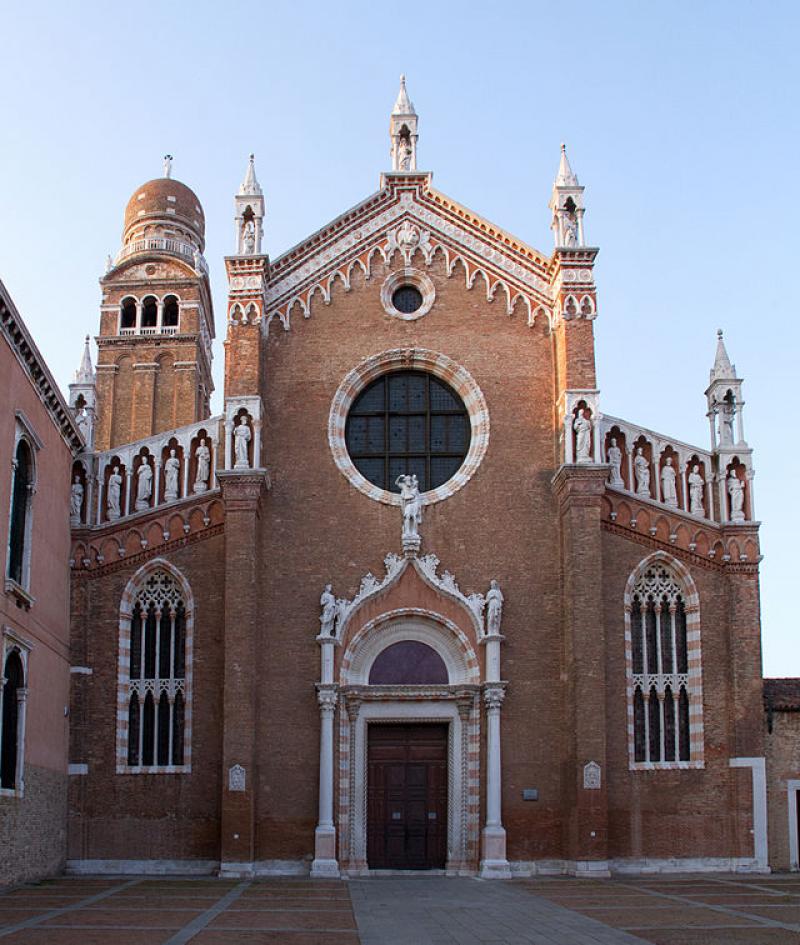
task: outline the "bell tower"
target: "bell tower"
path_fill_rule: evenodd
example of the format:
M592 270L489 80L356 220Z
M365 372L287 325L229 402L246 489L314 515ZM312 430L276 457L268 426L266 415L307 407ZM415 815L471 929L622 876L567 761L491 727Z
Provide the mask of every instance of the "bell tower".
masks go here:
M136 190L126 206L121 249L101 279L102 299L96 375L97 417L94 446L99 451L204 419L210 414L212 340L215 334L207 261L203 258L205 217L198 198L190 188L171 177L172 157L165 156L163 177L149 181Z

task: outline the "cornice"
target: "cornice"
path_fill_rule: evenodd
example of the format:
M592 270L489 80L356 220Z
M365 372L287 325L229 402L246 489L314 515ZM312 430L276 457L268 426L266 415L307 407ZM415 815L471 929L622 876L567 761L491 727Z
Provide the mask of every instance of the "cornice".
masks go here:
M84 450L84 443L72 413L68 406L4 284L0 281L0 325L4 337L70 451L75 455Z

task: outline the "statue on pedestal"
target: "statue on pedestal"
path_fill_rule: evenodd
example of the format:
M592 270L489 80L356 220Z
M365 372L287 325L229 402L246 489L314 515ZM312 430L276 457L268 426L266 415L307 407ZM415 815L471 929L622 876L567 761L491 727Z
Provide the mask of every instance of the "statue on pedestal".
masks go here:
M150 500L152 493L152 488L153 470L148 461L148 457L144 456L140 465L137 471L137 493L135 505L135 511L142 511L150 508Z
M492 579L490 583L490 589L486 596L486 614L487 634L492 635L496 635L500 633L504 597L499 587L497 580Z
M609 447L607 451L607 460L611 467L609 478L609 484L616 487L624 488L624 481L621 474L622 452L617 445L617 438L611 438Z
M744 483L737 475L736 470L731 470L730 474L727 481L727 490L730 497L731 517L732 522L745 522L744 507Z
M575 450L576 454L575 459L577 463L591 463L591 422L585 417L583 408L579 408L573 425L576 435L576 439Z
M678 507L678 499L676 481L676 472L672 464L672 457L667 457L661 472L662 500L666 504L673 507Z
M165 500L173 500L178 498L179 492L179 481L180 461L177 459L175 450L171 448L169 457L164 464L165 482L165 489L164 496Z
M690 504L690 514L704 515L704 508L703 493L705 484L703 479L699 472L699 466L694 464L688 477Z
M210 451L206 444L206 439L202 438L195 451L196 461L196 476L194 486L194 493L200 493L207 491L210 471Z
M84 489L79 476L76 475L71 489L70 502L70 520L71 524L80 524L83 504Z
M109 520L114 520L119 518L121 514L120 502L122 482L122 476L120 475L118 466L114 466L108 480L107 489L107 516Z
M338 609L336 600L332 592L332 584L326 584L320 599L320 603L322 610L320 618L320 636L333 636Z
M395 483L400 489L402 504L403 521L402 536L404 547L407 541L418 542L420 538L418 528L422 520L422 503L417 476L413 475L402 475L397 478Z
M650 467L648 459L643 454L643 449L641 446L636 448L636 455L634 459L634 470L636 481L636 494L650 497Z
M247 416L240 417L239 425L234 428L235 456L235 469L244 468L249 468L248 445L251 438L251 433L248 423Z

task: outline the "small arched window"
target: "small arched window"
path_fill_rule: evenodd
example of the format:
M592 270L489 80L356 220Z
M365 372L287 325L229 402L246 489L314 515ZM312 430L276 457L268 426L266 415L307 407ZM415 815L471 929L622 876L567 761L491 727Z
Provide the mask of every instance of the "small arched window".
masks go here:
M120 329L133 329L136 325L137 302L134 298L128 297L121 302L120 313Z
M33 489L33 454L27 441L23 438L19 440L15 453L12 489L12 499L9 534L8 577L22 587L27 587L28 580L30 517L30 507Z
M144 328L155 328L157 325L158 305L157 301L154 297L150 296L143 300L142 307L142 317L141 326Z
M187 679L187 603L177 581L164 569L149 574L134 592L128 632L125 619L122 624L121 659L129 646L130 660L120 697L127 715L127 744L120 744L121 771L162 769L169 770L188 764L186 714L189 687Z
M178 300L175 296L171 295L164 298L162 321L163 327L177 327L179 323L179 305Z
M629 611L630 643L629 660L631 712L633 724L631 752L633 764L671 766L700 761L701 744L693 744L693 729L701 725L702 704L699 659L699 618L696 607L687 607L687 594L680 580L668 565L660 561L645 568L633 586ZM695 623L695 632L689 634L689 623Z
M21 739L23 735L21 721L24 717L22 706L24 694L24 672L22 660L18 651L14 649L6 657L3 674L4 678L2 697L2 729L0 733L0 788L7 790L16 790L22 781L21 760Z

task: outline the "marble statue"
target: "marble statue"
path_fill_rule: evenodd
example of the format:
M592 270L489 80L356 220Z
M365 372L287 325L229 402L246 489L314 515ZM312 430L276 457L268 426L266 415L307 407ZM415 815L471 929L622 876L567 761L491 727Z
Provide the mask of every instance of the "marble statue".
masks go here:
M492 579L490 583L490 589L487 594L485 601L486 608L487 634L494 635L499 634L502 617L502 613L504 597L499 587L497 580Z
M727 401L723 401L720 416L720 445L733 445L734 441L734 423L735 411L733 405Z
M688 478L690 502L690 514L704 515L704 507L703 494L705 482L699 472L699 466L694 464Z
M584 415L584 408L579 408L573 426L576 433L576 439L575 450L576 454L575 459L577 463L591 463L591 423Z
M395 484L399 487L402 502L403 522L402 535L403 541L409 540L414 541L419 539L418 527L422 520L422 502L419 490L417 475L401 475L397 479Z
M622 452L617 445L617 438L611 438L609 447L607 451L607 460L611 467L609 478L609 484L618 487L624 487L624 481L621 474Z
M244 254L251 255L255 252L255 245L256 237L254 224L252 220L248 220L245 225L243 231L243 246Z
M333 636L338 609L337 602L332 592L332 584L326 584L320 599L320 603L322 610L320 618L320 636Z
M206 439L202 438L195 451L196 461L196 477L194 485L194 493L200 493L205 492L208 488L208 484L210 469L210 451L206 444Z
M153 471L150 465L147 457L143 457L140 465L137 471L137 492L135 506L135 511L142 511L150 508L150 500L152 493L152 489Z
M165 485L164 500L173 500L178 498L179 492L179 483L180 461L176 456L176 450L171 448L169 457L164 464Z
M398 170L403 171L407 171L411 170L413 151L412 146L408 138L401 137L399 144Z
M649 462L643 454L643 447L637 447L634 462L634 470L636 482L636 494L650 497L650 467Z
M89 446L89 416L85 407L81 407L76 416L76 423L87 446Z
M80 477L76 475L74 479L74 483L71 487L70 504L70 519L73 524L78 524L81 520L84 492L84 488L80 481Z
M114 466L107 485L107 516L109 520L114 520L119 518L121 514L120 502L122 482L122 476L120 475L118 466Z
M731 470L730 474L727 481L727 490L730 496L731 518L732 522L745 522L744 509L744 483L737 475L735 470Z
M248 455L248 445L251 438L251 433L248 423L247 417L243 415L240 419L239 424L234 430L235 454L235 469L246 468L250 466Z
M667 457L661 473L662 501L669 506L678 507L678 499L676 481L676 471L672 464L672 457Z
M563 246L575 246L577 242L577 222L572 214L565 213L563 217Z

